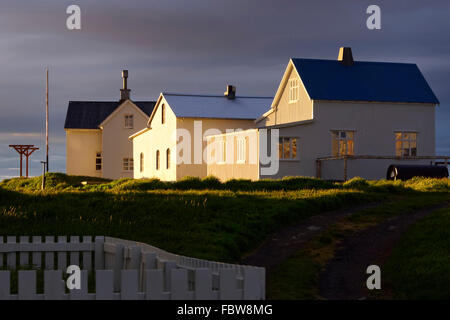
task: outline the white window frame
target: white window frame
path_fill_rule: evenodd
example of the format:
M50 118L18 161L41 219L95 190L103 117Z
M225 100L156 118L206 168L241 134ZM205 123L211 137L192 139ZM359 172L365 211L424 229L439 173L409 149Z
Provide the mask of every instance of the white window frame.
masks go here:
M245 164L246 160L246 144L247 146L246 140L248 140L244 137L239 137L235 140L237 140L237 145L236 160L237 164Z
M171 152L170 148L167 148L166 151L166 169L170 169L171 165L170 156L171 158Z
M332 140L332 155L337 157L347 155L354 155L355 153L355 140L356 130L331 130ZM342 141L344 141L345 147L345 154L341 154L340 149L341 140ZM351 153L349 153L349 141L352 141L353 145L353 149ZM336 152L334 152L333 147L334 141L337 141L337 148ZM349 139L349 133L352 133L353 137ZM345 132L345 137L341 134ZM337 135L337 140L336 137L336 133Z
M299 98L299 87L300 89L299 79L295 78L289 80L289 103L294 103L298 102Z
M134 162L133 158L123 158L123 166L122 168L124 172L132 172L134 169Z
M418 134L420 134L416 131L395 131L394 134L395 143L394 144L395 151L395 155L401 157L406 157L417 156L418 154ZM400 141L401 143L401 155L397 155L397 142ZM414 141L416 146L415 149L415 155L412 155L412 151L411 142L412 142ZM408 142L408 155L405 155L404 152L405 148L403 143ZM407 134L409 138L404 138L403 135L404 135ZM400 139L396 139L398 134L400 134ZM412 139L412 135L414 135L415 139Z
M160 166L161 164L160 160L161 156L160 154L160 150L156 150L156 156L155 154L156 158L155 165L156 170L160 170Z
M124 117L124 128L127 129L133 129L134 127L134 118L133 114L125 114Z
M100 152L96 152L95 165L96 172L97 171L102 171L102 153ZM98 164L97 160L101 160L100 161ZM100 166L99 168L97 167Z
M226 162L227 146L227 142L225 137L224 136L221 140L217 141L219 147L218 150L218 159L217 163L220 164L225 164Z
M279 137L278 146L278 157L280 161L298 161L299 159L299 138L297 137L285 137L281 136L283 137ZM289 157L285 157L284 154L284 145L285 140L289 142ZM293 152L293 143L295 139L296 145L296 151L294 156ZM280 144L281 146L281 151L280 148Z
M140 171L141 173L144 172L144 154L142 151L140 154Z

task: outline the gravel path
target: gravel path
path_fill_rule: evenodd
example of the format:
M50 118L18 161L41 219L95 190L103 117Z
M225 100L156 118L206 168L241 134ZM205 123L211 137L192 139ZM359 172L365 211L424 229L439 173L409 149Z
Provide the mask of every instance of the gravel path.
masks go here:
M355 207L350 209L346 209L328 212L313 216L296 225L287 227L270 236L263 244L241 262L243 264L265 267L269 269L277 265L294 253L303 248L308 241L328 227L343 218L356 212L361 210L378 206L380 203L373 203Z
M319 288L321 297L334 300L348 300L363 299L367 298L369 291L366 286L366 281L369 276L366 272L368 265L377 265L381 267L381 290L383 290L383 271L382 266L391 252L391 251L402 235L412 224L434 211L448 206L448 204L444 204L423 209L411 214L404 214L383 222L375 226L360 232L344 240L341 244L333 259L329 262L325 269L321 274Z

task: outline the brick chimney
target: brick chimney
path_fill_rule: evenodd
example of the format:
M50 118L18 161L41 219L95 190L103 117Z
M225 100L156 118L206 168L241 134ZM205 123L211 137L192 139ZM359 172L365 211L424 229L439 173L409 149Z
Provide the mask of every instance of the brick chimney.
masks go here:
M231 85L227 85L226 90L228 91L224 92L224 96L228 99L235 99L236 93L236 87Z
M128 74L128 70L122 70L123 86L122 90L121 88L120 91L120 101L124 101L130 99L130 92L131 90L127 88L127 82Z
M340 47L338 58L338 60L342 65L347 66L351 66L355 63L354 62L352 54L352 51L350 47Z

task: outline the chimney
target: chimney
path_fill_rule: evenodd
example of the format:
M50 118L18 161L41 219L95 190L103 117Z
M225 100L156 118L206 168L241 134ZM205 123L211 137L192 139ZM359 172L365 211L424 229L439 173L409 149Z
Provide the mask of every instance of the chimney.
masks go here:
M352 54L352 51L350 47L340 47L339 53L338 60L342 65L347 66L351 66L355 63L354 62Z
M226 90L228 91L224 92L224 94L227 99L235 99L236 92L236 88L235 87L231 85L227 85Z
M131 90L127 88L127 82L128 74L128 70L122 70L123 86L122 90L121 88L120 91L120 101L124 101L130 99L130 92Z

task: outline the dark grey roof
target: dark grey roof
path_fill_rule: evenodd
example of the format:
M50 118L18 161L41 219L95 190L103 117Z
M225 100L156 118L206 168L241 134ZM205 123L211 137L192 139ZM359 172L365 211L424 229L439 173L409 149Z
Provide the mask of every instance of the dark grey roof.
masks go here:
M439 104L439 101L435 95L417 66L413 64L403 63L369 62L355 61L353 66L344 66L336 60L303 59L291 58L302 80L311 99L318 100L368 101L387 102L426 103Z
M67 129L98 129L98 126L123 102L115 101L69 101L64 128ZM150 116L156 103L155 101L133 101L144 113Z

